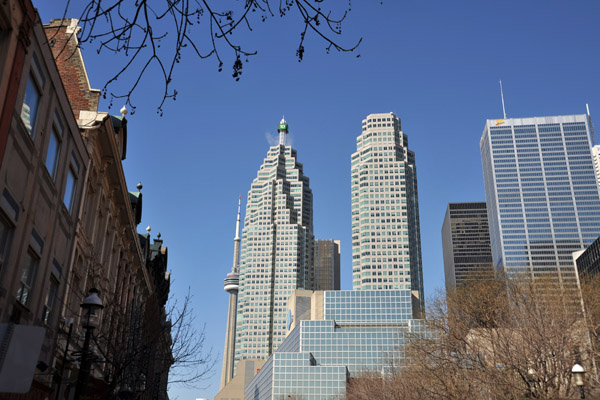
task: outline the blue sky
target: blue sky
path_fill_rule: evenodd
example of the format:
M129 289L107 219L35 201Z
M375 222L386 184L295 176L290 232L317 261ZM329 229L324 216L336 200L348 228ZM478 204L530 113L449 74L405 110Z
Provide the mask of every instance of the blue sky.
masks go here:
M150 224L154 238L159 231L169 249L169 268L172 274L172 292L180 298L191 288L198 327L206 323L206 343L219 355L212 378L205 382L206 389L171 388L170 397L179 399L212 398L218 391L228 298L222 281L231 268L237 199L241 193L243 202L269 146L266 136L276 134L277 123L285 114L298 155L314 193L314 236L342 240L342 289L351 289L350 155L355 151L362 120L370 113L393 112L400 117L417 162L424 278L427 296L444 287L440 228L448 202L484 200L479 143L485 119L503 117L498 82L502 78L508 117L524 117L584 113L588 102L593 116L600 113L600 4L597 0L543 1L420 1L414 0L354 1L340 40L349 44L363 36L359 59L353 54L326 53L324 43L309 35L302 63L294 57L301 28L295 14L255 24L253 33L240 35L240 40L260 52L245 65L241 81L231 79L231 60L225 61L224 72L218 74L215 60L200 62L191 54L184 54L173 82L179 93L176 101L167 102L163 118L155 113L161 98L153 74L144 81L134 100L138 112L128 117L128 153L124 165L128 185L132 191L139 180L143 183L144 205L141 232ZM119 60L110 54L96 55L94 45L84 47L84 56L92 87L100 89ZM36 2L44 23L63 14L55 2ZM117 100L111 112L118 114Z

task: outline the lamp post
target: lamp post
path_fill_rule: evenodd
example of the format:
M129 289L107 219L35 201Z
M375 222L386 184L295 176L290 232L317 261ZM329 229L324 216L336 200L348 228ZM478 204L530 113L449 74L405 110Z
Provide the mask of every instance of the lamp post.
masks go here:
M63 355L62 362L59 375L59 380L57 384L55 400L59 400L61 393L61 389L65 367L67 360L69 346L73 328L73 317L67 318L61 317L61 322L68 327L65 349Z
M572 368L571 372L573 376L575 385L579 387L580 391L580 397L581 399L585 399L584 383L584 377L585 371L583 367L579 364L577 362Z
M81 367L79 372L74 396L74 400L79 400L86 390L88 384L91 367L91 359L89 355L89 346L93 330L99 326L100 313L103 306L102 300L97 296L98 290L93 288L89 290L89 296L85 298L80 307L82 308L83 312L81 321L82 327L86 330L84 344L82 350Z

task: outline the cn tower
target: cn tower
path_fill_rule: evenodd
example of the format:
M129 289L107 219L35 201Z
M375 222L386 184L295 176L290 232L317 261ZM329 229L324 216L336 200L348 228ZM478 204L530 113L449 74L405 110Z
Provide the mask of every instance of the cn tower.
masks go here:
M224 281L224 290L230 294L229 298L228 319L223 357L222 374L221 378L220 389L227 385L233 377L234 358L235 350L236 318L237 312L237 303L239 284L239 270L240 238L240 219L241 195L238 201L238 208L236 226L236 233L234 239L234 250L232 271L228 274Z

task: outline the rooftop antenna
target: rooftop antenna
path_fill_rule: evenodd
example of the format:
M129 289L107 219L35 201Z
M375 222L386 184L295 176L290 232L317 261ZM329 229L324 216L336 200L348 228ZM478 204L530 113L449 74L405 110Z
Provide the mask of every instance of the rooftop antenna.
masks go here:
M586 106L587 116L588 122L591 134L592 143L595 144L597 144L595 138L593 123L592 123L590 111L588 102L587 104L586 102Z
M506 113L504 98L503 91L502 80L500 79L499 81L501 92L502 105L504 118L505 119L507 118Z

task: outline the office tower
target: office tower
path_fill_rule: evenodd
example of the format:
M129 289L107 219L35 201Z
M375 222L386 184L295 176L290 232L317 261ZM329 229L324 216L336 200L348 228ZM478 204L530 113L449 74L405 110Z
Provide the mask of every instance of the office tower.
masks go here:
M229 299L228 317L223 358L222 373L220 386L221 390L233 377L233 370L235 346L235 339L237 311L237 302L239 286L239 269L240 237L240 225L241 195L238 201L238 208L236 226L236 231L234 239L234 245L233 264L232 271L226 277L224 281L224 290L230 294Z
M298 288L312 289L314 276L313 263L313 235L312 210L313 200L308 178L303 173L303 165L297 161L296 150L286 144L287 124L283 118L279 125L279 144L270 148L249 191L242 237L240 274L235 351L235 365L241 360L253 358L267 359L284 339L286 326L286 306L288 297Z
M408 137L401 129L400 119L392 113L383 114L372 114L362 121L362 133L357 139L357 150L352 156L351 178L352 182L352 226L353 286L354 290L383 289L410 289L422 310L423 302L423 286L416 167L414 153L408 149Z
M573 257L580 281L586 282L586 280L597 279L597 277L600 273L600 237L594 241L587 249L578 251L573 253Z
M245 399L262 400L296 399L313 400L341 399L345 396L348 378L358 378L369 371L383 374L391 374L404 364L405 346L417 335L427 334L423 320L412 319L411 290L376 290L315 292L299 290L290 299L288 311L291 331L284 342L264 365L245 389Z
M600 234L600 201L591 151L590 122L586 115L487 120L480 143L494 267L510 274L526 273L534 277L547 277L558 280L560 284L571 287L575 285L576 278L571 253L589 246Z
M469 202L467 203L449 203L447 209L442 228L442 238L445 276L446 289L451 290L460 285L478 280L492 278L494 274L493 267L486 204L485 202Z
M314 246L314 251L315 279L314 284L315 290L340 290L340 241L334 240L316 240Z

